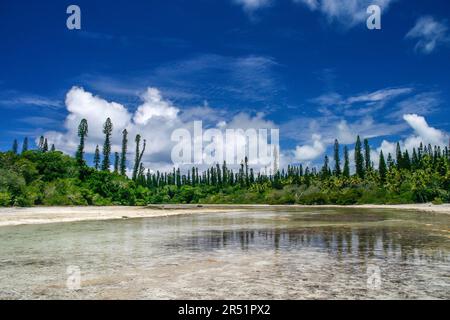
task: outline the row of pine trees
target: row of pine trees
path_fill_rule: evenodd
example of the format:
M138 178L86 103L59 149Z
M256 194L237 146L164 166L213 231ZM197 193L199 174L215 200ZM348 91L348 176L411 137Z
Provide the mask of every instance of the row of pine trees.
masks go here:
M283 169L270 175L255 173L253 168L249 168L249 160L246 156L236 173L228 168L226 162L220 165L218 164L202 172L195 167L182 174L181 169L174 169L170 172L152 172L144 167L142 160L146 147L146 141L138 133L135 138L135 157L131 179L140 185L150 188L159 188L169 185L181 186L185 185L198 186L217 186L221 187L238 185L244 189L254 185L269 183L276 187L287 181L296 184L304 183L308 185L312 179L326 180L332 177L347 179L353 176L363 180L369 175L377 173L381 183L385 183L388 171L394 169L411 171L428 168L445 175L450 165L450 150L447 145L442 151L441 146L421 145L413 149L411 156L408 150L402 151L398 142L395 157L389 153L386 159L382 150L379 154L378 169L376 169L371 158L372 151L368 139L361 140L358 135L355 143L354 156L355 171L353 175L350 169L349 149L345 145L343 149L343 165L341 159L341 148L338 140L335 140L333 164L330 164L329 156L325 156L324 163L321 169L299 166L288 166L287 170ZM98 144L94 154L93 165L96 170L109 171L112 165L112 171L116 174L127 177L127 169L128 133L126 129L122 131L122 143L121 152L114 152L114 161L111 161L111 137L113 130L113 125L109 117L103 125L104 142L101 156ZM79 145L76 152L76 159L80 166L85 166L85 143L89 132L87 119L82 119L78 127ZM53 143L49 150L47 138L41 136L37 147L41 152L56 151ZM22 149L22 153L28 151L28 138L24 138ZM11 152L18 153L18 141L14 140Z

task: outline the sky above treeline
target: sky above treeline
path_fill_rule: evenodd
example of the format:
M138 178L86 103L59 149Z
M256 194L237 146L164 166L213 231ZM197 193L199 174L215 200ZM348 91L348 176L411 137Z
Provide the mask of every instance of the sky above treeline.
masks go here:
M74 1L41 1L5 0L0 2L0 150L10 150L14 138L20 141L27 135L33 142L42 134L61 151L74 154L78 141L76 129L80 120L85 117L89 122L88 153L103 142L102 125L108 116L113 121L113 151L119 151L122 129L127 128L132 135L139 133L148 141L144 162L147 168L162 169L171 167L171 132L180 127L190 128L192 121L202 120L205 128L279 128L281 164L295 163L318 164L326 154L331 155L334 138L352 148L356 135L369 139L374 153L382 149L391 153L397 140L409 149L421 142L448 145L450 86L450 2L446 0L423 1L415 0L262 0ZM369 30L366 25L367 7L373 3L381 7L381 30ZM81 30L68 30L66 8L73 3L81 8Z

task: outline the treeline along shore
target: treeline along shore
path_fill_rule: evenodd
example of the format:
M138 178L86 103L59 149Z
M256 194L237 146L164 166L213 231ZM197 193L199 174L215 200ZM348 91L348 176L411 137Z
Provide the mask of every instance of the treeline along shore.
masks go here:
M20 151L18 140L14 141L11 151L0 153L0 206L61 206L78 205L87 206L128 205L135 206L153 204L299 204L310 205L399 204L432 202L438 204L450 202L450 146L421 145L411 150L402 150L398 142L395 155L379 153L378 166L374 166L371 156L372 152L368 140L357 137L354 149L354 171L350 167L349 150L347 146L342 147L335 140L333 160L326 156L322 168L293 165L270 174L255 173L246 157L237 170L230 169L225 162L202 171L195 167L184 172L176 168L169 172L152 171L144 166L142 161L146 146L140 135L136 135L134 141L134 161L128 159L128 131L122 131L122 151L111 154L112 121L108 118L102 127L105 138L102 148L96 146L92 167L85 161L85 143L89 133L87 120L83 119L79 125L78 134L80 141L74 157L64 154L56 149L54 145L49 146L47 139L41 135L36 149L30 149L28 138L24 139ZM127 167L131 162L133 170L129 178L126 173Z

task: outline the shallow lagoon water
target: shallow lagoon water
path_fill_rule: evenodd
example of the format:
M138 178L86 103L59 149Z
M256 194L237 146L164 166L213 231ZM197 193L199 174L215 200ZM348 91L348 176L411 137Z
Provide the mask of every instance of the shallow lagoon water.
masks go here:
M450 299L450 215L440 214L371 209L318 209L308 209L247 211L236 213L219 213L139 219L20 226L0 228L0 299L6 299L419 299ZM74 267L81 271L81 288L77 291L67 287L67 281Z

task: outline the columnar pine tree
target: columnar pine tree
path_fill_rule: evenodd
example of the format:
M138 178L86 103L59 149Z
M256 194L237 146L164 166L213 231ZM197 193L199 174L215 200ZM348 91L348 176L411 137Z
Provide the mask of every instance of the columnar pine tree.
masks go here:
M334 168L334 172L335 176L339 176L341 175L341 171L340 154L340 149L338 140L336 138L334 145L334 161L335 163Z
M324 159L324 164L322 168L321 173L322 179L324 179L328 178L329 174L329 159L327 155L326 155Z
M362 153L362 149L361 142L359 135L358 134L357 139L355 146L355 156L354 154L355 159L356 173L360 178L364 178L364 158Z
M143 155L145 151L146 145L146 141L144 138L142 151L140 151L140 144L141 136L138 134L135 139L136 147L135 162L132 177L133 180L136 180L139 172L140 165Z
M79 164L82 165L84 164L84 156L85 138L87 137L88 131L88 124L86 119L82 119L78 127L78 136L80 140L78 148L76 155L76 158Z
M349 178L350 176L350 167L349 158L349 154L347 146L344 146L344 162L343 175L344 177Z
M127 149L128 137L127 139L128 133L126 129L124 129L122 133L122 146L120 162L120 174L123 176L127 175L126 174L126 159Z
M56 151L55 144L52 144L51 147L51 152L55 152Z
M39 151L43 151L44 143L44 137L42 136L40 136L38 147Z
M245 169L245 183L248 187L249 183L249 170L248 161L248 157L246 156L244 161ZM276 174L278 172L276 166L275 168L275 163L274 166L274 174ZM276 155L275 156L276 158Z
M416 153L416 148L413 148L413 152L412 156L411 165L412 169L414 169L414 170L419 168L420 164L419 158L417 152Z
M15 154L19 153L18 152L18 143L16 138L13 142L12 148L12 152Z
M403 168L409 170L411 169L411 162L408 150L406 150L403 155L402 158L403 164ZM437 158L435 155L435 159Z
M392 153L388 153L387 164L389 170L392 170L395 165L394 161L391 154Z
M100 165L100 155L99 146L97 145L95 150L94 159L94 166L96 170L98 170Z
M110 118L107 118L107 119L103 127L103 132L105 135L105 139L103 149L103 155L102 170L105 171L109 171L110 166L110 162L111 144L110 139L112 132L113 126Z
M47 153L49 149L48 147L48 143L47 138L45 138L42 150L45 154L46 151Z
M382 184L383 183L386 181L387 168L384 156L383 151L380 152L379 163L379 173Z
M114 167L114 173L118 174L119 172L119 160L120 162L119 157L120 159L119 154L118 152L115 152Z
M402 169L403 167L403 160L401 148L399 143L397 141L396 150L396 155L397 167L398 169Z
M22 154L28 151L29 146L28 145L28 137L25 137L23 141L22 150Z
M371 152L369 143L368 139L364 139L364 151L365 169L366 171L370 171L372 166L371 160L371 156L370 154Z
M223 185L227 185L229 181L228 180L228 171L226 163L226 161L224 161L222 167L222 173Z

